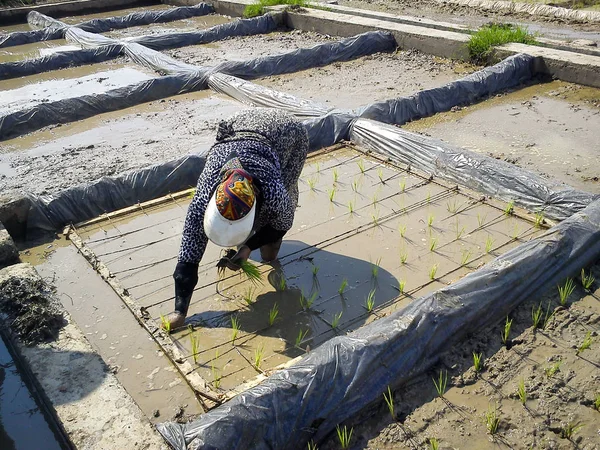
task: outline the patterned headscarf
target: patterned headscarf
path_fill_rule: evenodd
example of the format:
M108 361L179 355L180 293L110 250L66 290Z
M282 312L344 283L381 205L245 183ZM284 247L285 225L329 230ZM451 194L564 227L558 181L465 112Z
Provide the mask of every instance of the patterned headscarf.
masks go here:
M250 211L256 200L252 177L242 169L234 169L225 171L224 180L217 188L216 193L216 204L220 214L225 218L232 221L238 220L246 216Z

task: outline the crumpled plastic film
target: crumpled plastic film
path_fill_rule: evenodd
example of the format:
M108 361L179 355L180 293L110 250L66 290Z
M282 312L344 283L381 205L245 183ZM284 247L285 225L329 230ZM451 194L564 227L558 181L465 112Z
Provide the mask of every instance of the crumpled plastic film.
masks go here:
M531 211L542 211L546 217L556 220L562 220L581 210L600 196L582 191L548 180L529 171L503 161L457 147L436 139L416 134L379 122L359 118L353 123L350 133L350 139L359 145L375 151L400 163L408 165L478 191L507 201L511 201Z
M600 201L596 201L536 239L524 243L449 286L418 299L405 308L369 324L346 336L335 337L313 350L295 365L277 372L259 385L240 394L223 405L186 424L166 423L157 425L158 430L175 450L210 449L242 450L304 449L311 438L318 443L339 424L349 419L365 407L381 399L388 386L396 388L431 367L446 348L468 335L498 322L523 301L555 285L600 257Z
M515 86L532 78L534 57L526 54L518 54L507 58L495 65L478 71L440 87L424 90L410 96L370 104L358 110L356 114L361 117L399 125L443 111L448 111L454 106L462 104L469 104L478 99Z

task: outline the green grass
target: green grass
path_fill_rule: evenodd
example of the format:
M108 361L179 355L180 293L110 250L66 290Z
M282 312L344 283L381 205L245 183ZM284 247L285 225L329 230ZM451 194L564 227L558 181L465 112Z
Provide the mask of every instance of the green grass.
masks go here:
M432 282L435 279L438 266L439 265L435 264L430 268L429 273L429 277Z
M586 275L585 271L582 267L581 272L581 279L582 285L586 291L590 291L594 283L595 279L590 270L590 273Z
M278 312L278 307L277 303L275 303L272 308L269 312L269 326L272 326L275 322L278 316L279 310Z
M472 60L480 63L485 62L492 51L493 47L512 42L527 44L535 44L535 36L528 32L527 28L510 24L490 24L482 26L479 30L472 34L467 46Z
M256 368L260 370L260 367L263 359L264 353L264 347L261 343L261 345L255 349L254 356L254 364Z
M369 292L369 293L365 302L365 307L370 314L373 311L375 303L375 294L376 290L374 289Z
M544 330L546 327L549 321L553 316L554 312L550 313L550 302L549 302L544 316L541 301L537 308L532 306L532 319L534 331L536 329L540 329Z
M432 450L438 450L439 448L439 443L437 439L435 438L429 438L428 442L429 444L429 449Z
M244 17L249 18L259 16L265 13L265 7L280 5L286 5L304 7L308 7L308 3L304 0L258 0L258 2L247 6L244 11Z
M255 284L256 284L262 281L262 276L260 271L257 266L246 260L241 262L240 265L241 269L248 279L250 281Z
M481 353L477 353L473 352L473 356L474 368L475 372L478 373L483 369L484 360L483 359L483 354Z
M348 449L350 447L350 443L352 436L353 432L353 428L350 428L349 431L345 425L342 429L338 426L337 425L336 428L338 438L340 445L340 447L344 450Z
M570 296L574 291L575 285L572 278L567 278L563 286L558 286L559 297L560 305L562 306L566 306L567 301Z
M406 282L405 280L400 280L398 284L398 288L397 288L400 294L404 294Z
M397 420L396 419L394 408L394 398L390 387L388 386L387 390L388 391L383 393L384 399L389 411L391 416L393 420Z
M305 329L307 330L299 330L299 333L295 341L295 347L299 347L306 337L309 331L309 329Z
M448 375L447 371L444 371L440 370L438 377L438 379L432 378L435 388L437 393L440 398L444 398L444 395L446 391L447 385Z
M517 391L518 395L519 398L522 404L525 405L527 400L527 394L524 381L522 378L519 382Z
M510 341L509 336L510 336L510 332L512 325L513 320L511 318L510 321L507 315L504 328L501 332L502 343L506 346Z
M338 293L341 295L343 295L348 285L348 283L347 279L344 278L338 290Z
M307 450L318 450L318 448L316 444L311 439L311 441L307 443Z
M599 393L595 395L594 402L594 406L596 410L600 412L600 393Z
M318 292L313 292L310 297L306 297L303 291L301 291L300 298L300 304L302 308L302 309L306 310L310 309L316 299L318 295Z
M498 413L496 405L492 408L491 404L485 414L485 419L486 427L490 435L493 435L497 433L500 420L498 416Z
M337 328L339 324L341 318L343 314L343 312L340 312L334 315L331 323L331 327L333 328Z

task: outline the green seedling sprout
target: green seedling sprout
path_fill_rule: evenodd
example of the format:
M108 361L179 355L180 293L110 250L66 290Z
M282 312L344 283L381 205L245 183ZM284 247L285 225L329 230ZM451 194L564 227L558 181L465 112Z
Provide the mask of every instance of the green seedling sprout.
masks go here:
M235 344L235 341L238 336L238 335L240 328L240 324L239 320L237 316L232 315L231 318L231 325L232 329L231 340L232 344Z
M433 222L434 220L434 216L431 214L429 214L427 219L427 223L428 227L432 227Z
M473 352L473 355L474 369L476 373L480 373L483 368L484 362L483 357L483 353L477 353Z
M399 184L400 190L402 193L405 192L406 188L406 178L404 178L400 180Z
M254 356L254 365L259 371L263 358L264 350L264 346L261 344L260 346L255 349Z
M429 205L431 198L431 192L429 190L427 192L426 201Z
M561 429L561 430L560 434L562 438L567 438L565 439L571 440L574 435L578 432L580 431L583 426L584 425L578 422L571 422L567 424Z
M282 272L278 278L278 285L277 287L278 291L282 292L286 290L287 288L287 281L283 273Z
M372 214L372 220L374 225L377 226L379 225L379 216L376 214Z
M402 265L406 264L408 256L408 254L407 250L404 250L404 251L400 253L400 259Z
M403 294L405 290L406 281L405 280L401 280L399 281L398 290L400 294Z
M315 265L313 265L311 270L312 270L313 277L316 277L319 271L320 267Z
M343 312L340 312L334 315L331 323L331 327L333 328L337 328L339 324L339 322L342 316Z
M453 199L452 204L449 200L447 203L447 211L451 213L451 214L455 214L458 209L458 207L456 199Z
M380 181L381 184L385 184L385 181L383 177L383 171L380 167L380 169L378 169L378 177Z
M299 330L299 333L295 341L295 347L299 347L306 337L309 331L309 329L305 329L307 330Z
M524 379L521 379L519 382L517 391L518 395L519 398L522 404L525 405L527 400L527 394L525 386Z
M535 218L534 223L535 228L541 228L543 223L545 222L544 216L542 212L539 212L535 214Z
M315 165L317 173L320 173L321 171L321 166L319 162L318 161Z
M246 260L241 262L240 265L242 271L250 281L254 284L256 284L262 281L262 276L257 266Z
M275 303L272 308L269 312L269 326L272 326L275 322L277 318L278 314L278 307L277 303Z
M310 309L312 305L316 299L318 295L318 292L313 292L311 296L312 297L306 297L303 291L301 291L300 300L300 304L303 309L306 310Z
M401 237L404 238L405 234L406 234L407 226L405 224L401 224L398 229Z
M432 252L434 252L437 247L437 244L438 240L436 237L432 237L430 240L429 246L429 250Z
M347 279L344 278L338 290L338 293L341 295L343 295L348 285L348 283Z
M358 193L358 186L359 188L358 180L354 179L356 180L353 180L351 187L354 192Z
M458 218L457 219L455 223L455 226L456 240L460 240L465 231L465 227L463 226L461 229L460 224Z
M364 162L362 159L358 161L357 164L362 175L363 173L364 175L365 169Z
M495 404L493 408L490 404L487 411L485 414L485 419L486 427L490 435L495 435L498 430L500 420L498 416L497 406Z
M387 392L383 393L384 400L387 406L391 416L393 420L397 420L396 419L394 408L394 398L389 385L387 388Z
M513 320L508 318L508 316L507 315L504 328L501 332L502 343L506 346L510 341L509 336L510 336L510 332L512 325Z
M600 411L600 393L598 393L595 395L594 402L594 406L597 411Z
M353 432L353 428L349 428L351 429L349 431L345 425L342 429L338 426L337 425L336 428L338 439L340 443L342 450L347 450L350 446L350 444Z
M213 362L212 364L211 362L211 372L213 379L213 385L216 389L220 389L221 379L221 375L219 371L216 367ZM218 349L215 354L215 361L218 359L219 355Z
M188 326L191 347L194 363L197 363L198 356L199 342L199 338L194 333L194 329L190 326Z
M553 316L555 312L550 313L550 303L549 301L546 311L544 316L544 314L541 301L537 307L533 306L532 309L532 319L534 331L536 329L540 329L544 330L548 322Z
M520 233L520 231L517 223L515 223L513 229L512 235L511 236L513 240L516 240L518 237Z
M333 182L336 183L337 183L339 175L338 172L338 170L334 168L332 174L333 172Z
M435 264L430 268L429 273L429 277L432 282L435 278L438 266L439 265Z
M378 198L376 192L374 195L373 193L372 202L372 206L375 206L378 201Z
M559 294L560 305L565 306L570 295L574 292L575 286L572 278L567 278L563 286L557 286Z
M335 188L331 188L333 189L327 191L328 193L329 200L330 202L334 202L334 198L336 193L336 189Z
M349 201L348 205L349 213L352 214L354 213L354 203L353 201Z
M161 319L161 323L162 327L166 333L170 333L171 329L171 324L169 320L163 315L161 313L160 317Z
M582 343L578 348L576 352L576 356L577 355L581 354L584 350L590 349L591 345L593 341L592 338L591 333L592 332L588 331Z
M428 442L430 450L439 450L439 443L437 439L435 438L429 438Z
M381 257L379 257L375 263L376 264L372 264L372 277L377 279L378 275L381 262Z
M369 293L366 299L365 303L365 307L370 314L373 311L375 303L375 294L376 290L372 289Z
M493 247L494 241L491 236L488 235L487 240L486 238L485 249L486 253L490 253Z
M306 180L311 191L314 191L315 189L317 180L314 178L310 178Z
M255 296L254 296L256 288L253 286L249 286L243 293L243 299L248 306L249 304L249 306L253 304L255 300Z
M432 377L433 382L437 393L439 397L443 399L446 391L448 375L447 371L443 371L441 369L437 381L436 379Z
M549 378L553 377L556 373L556 372L560 371L560 368L562 364L562 360L558 360L551 366L545 368L544 371L547 377Z
M582 267L581 272L581 280L583 288L588 292L592 290L591 289L594 283L595 279L590 270L590 273L586 275L585 271Z
M507 216L512 215L514 211L514 201L511 200L507 205L504 210L504 214Z
M471 250L464 250L462 251L461 262L461 266L465 266L470 259L471 257Z
M487 217L487 214L481 215L479 212L477 215L478 227L481 228L485 222Z
M307 450L318 450L318 448L316 444L311 440L307 445Z

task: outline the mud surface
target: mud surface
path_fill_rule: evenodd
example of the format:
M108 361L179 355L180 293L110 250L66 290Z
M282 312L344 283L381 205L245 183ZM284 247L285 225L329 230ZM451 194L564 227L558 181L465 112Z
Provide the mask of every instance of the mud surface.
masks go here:
M149 25L125 28L119 30L115 30L105 33L106 36L112 37L118 39L123 39L145 35L161 35L166 33L199 31L213 26L229 22L231 18L225 16L214 14L201 16L164 23L158 23Z
M598 420L600 413L594 403L600 391L600 348L597 343L600 326L600 290L597 281L590 292L585 292L577 280L576 290L568 299L566 308L560 306L556 288L545 295L530 299L511 313L512 324L508 348L501 343L500 335L504 322L474 335L442 356L440 364L429 373L419 377L394 393L394 420L382 400L382 404L354 419L350 426L354 426L353 448L386 449L416 449L429 448L429 439L436 438L440 448L467 449L497 448L502 449L575 449L590 450L598 448ZM544 311L554 312L545 329L534 330L532 326L532 308L537 308L540 302ZM440 371L448 373L448 383L444 398L439 398L432 380L439 376ZM491 435L486 426L485 414L491 409L496 410L499 421L497 434ZM483 355L484 366L480 373L475 373L472 352ZM336 437L332 436L328 442L319 448L330 449L339 448ZM518 394L519 383L524 385L526 399L523 405ZM590 348L578 351L587 336L593 340ZM565 436L565 431L569 425L576 429L570 439ZM596 280L600 279L600 265L591 268Z
M484 262L539 233L532 224L516 217L505 216L501 208L491 203L479 203L476 197L420 176L378 163L350 150L339 150L307 162L301 178L300 206L296 213L295 222L283 243L277 264L260 266L264 283L255 286L237 273L228 272L219 280L215 267L221 251L210 244L202 262L197 286L191 303L188 324L197 328L192 334L189 329L179 330L172 335L189 360L195 363L199 374L218 392L227 391L301 355L334 336L346 333L392 312L424 294L460 278ZM175 264L188 200L184 199L157 207L82 228L80 232L87 245L157 322L173 309L171 273ZM233 346L232 319L240 322ZM370 294L374 302L372 312L368 311L365 303ZM194 352L191 341L198 338L199 348ZM260 259L258 255L252 255L256 264Z
M534 85L514 92L499 95L483 102L406 124L403 128L439 138L452 144L504 160L545 176L561 181L573 187L595 193L600 193L599 173L596 162L600 154L597 131L600 126L600 90L562 82L556 81L550 83Z
M479 11L473 8L449 5L442 6L431 0L420 0L416 2L408 0L339 0L340 5L398 14L420 17L461 25L474 29L489 22L507 22L517 24L526 27L531 31L544 37L569 41L577 39L587 39L600 43L600 32L597 25L591 24L565 24L556 19L527 15L517 15L499 11L495 13Z

